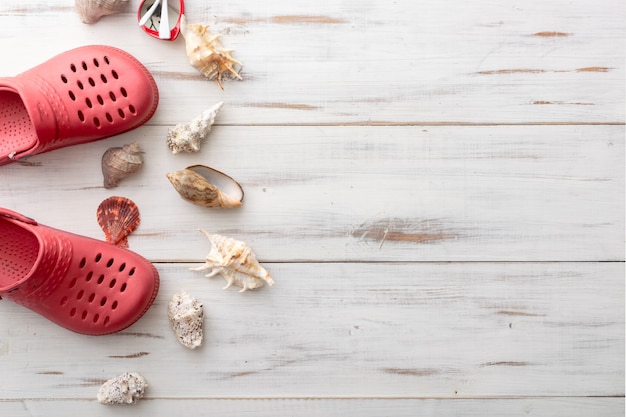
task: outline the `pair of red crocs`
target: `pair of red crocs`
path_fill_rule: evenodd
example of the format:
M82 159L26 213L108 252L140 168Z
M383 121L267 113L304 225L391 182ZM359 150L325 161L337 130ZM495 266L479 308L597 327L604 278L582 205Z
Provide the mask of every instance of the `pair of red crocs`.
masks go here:
M138 254L105 242L48 227L13 211L0 208L0 296L14 301L75 332L93 335L110 334L127 328L141 317L153 303L159 288L159 275L152 264ZM72 145L94 141L129 131L146 123L155 112L158 102L158 89L149 71L136 59L122 50L108 46L87 46L65 52L17 76L0 78L0 166L25 157Z

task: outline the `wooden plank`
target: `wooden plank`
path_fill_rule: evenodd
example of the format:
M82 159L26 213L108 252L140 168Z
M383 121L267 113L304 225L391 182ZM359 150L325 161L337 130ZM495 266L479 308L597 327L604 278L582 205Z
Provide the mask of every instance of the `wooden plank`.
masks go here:
M615 417L623 415L624 401L618 398L533 398L529 399L481 399L477 400L463 399L451 401L437 399L419 400L402 399L398 400L369 400L365 399L351 400L306 399L285 400L279 399L257 400L212 400L200 399L190 400L160 399L156 400L146 399L136 405L128 407L108 407L100 405L94 400L55 400L51 401L29 400L10 402L0 402L0 413L14 417L66 417L69 409L73 413L84 415L112 416L161 415L185 415L189 413L197 413L201 415L209 410L211 414L219 415L256 416L272 415L277 417L299 415L331 417L353 415L377 417L384 416L404 417L446 415L482 417L489 414L503 417L525 415L535 417L550 417L556 415L566 415L570 417Z
M149 381L151 398L300 398L304 397L445 398L624 396L624 263L421 263L265 264L277 283L274 287L238 294L234 288L222 292L223 280L218 277L209 279L187 269L198 264L158 264L163 286L152 309L136 324L120 334L93 338L68 332L24 308L6 301L0 303L0 315L12 319L0 321L0 351L3 367L0 389L3 399L92 399L101 382L124 371L138 371ZM190 351L177 342L167 321L166 306L174 292L185 289L205 304L206 344L198 350Z
M147 127L104 141L67 148L29 159L40 166L9 165L2 168L2 205L35 218L44 224L98 238L104 237L95 220L96 207L109 195L123 195L136 201L142 213L142 225L131 238L131 248L154 261L197 261L204 258L209 248L207 239L195 230L200 227L247 241L263 261L591 261L624 259L624 130L622 126L527 126L514 129L502 126L464 127L247 127L217 126L199 154L172 155L165 145L166 127ZM210 210L183 201L167 181L165 173L199 163L210 165L236 178L246 191L242 208L230 211ZM106 148L138 140L147 160L139 173L124 180L118 188L106 191L101 185L100 158Z
M226 82L225 92L208 82L187 63L182 38L172 43L155 41L138 29L134 11L107 17L92 25L84 25L67 1L32 2L0 5L0 26L4 35L0 53L11 58L1 61L0 75L13 75L71 47L104 42L127 50L142 60L155 75L161 90L161 103L152 125L181 123L220 99L228 101L232 109L220 118L220 123L251 125L275 124L414 123L624 123L625 99L624 63L626 44L623 1L599 0L591 4L583 2L528 0L521 7L511 2L475 2L464 4L454 1L427 2L416 7L412 0L392 2L351 0L339 2L324 0L311 5L280 1L252 4L242 1L214 4L197 3L186 6L190 22L210 24L243 64L243 82ZM42 37L49 46L41 48Z

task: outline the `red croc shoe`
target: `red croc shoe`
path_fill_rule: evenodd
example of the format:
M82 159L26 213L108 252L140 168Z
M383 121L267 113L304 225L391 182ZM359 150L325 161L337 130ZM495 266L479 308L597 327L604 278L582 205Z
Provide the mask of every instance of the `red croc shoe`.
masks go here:
M0 297L9 299L38 313L61 326L76 332L91 335L103 335L118 332L133 324L148 310L157 295L159 284L158 272L150 262L137 254L108 243L58 230L42 225L31 219L6 209L0 208Z
M15 77L0 77L0 166L15 160L67 146L98 140L133 129L147 122L155 112L158 102L158 91L155 81L147 69L136 59L122 50L110 46L95 45L77 48L63 53Z

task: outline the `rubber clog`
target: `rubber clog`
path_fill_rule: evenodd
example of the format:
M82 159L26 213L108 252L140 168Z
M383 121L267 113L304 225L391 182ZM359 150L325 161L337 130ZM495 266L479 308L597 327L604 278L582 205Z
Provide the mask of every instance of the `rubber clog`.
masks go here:
M105 242L44 226L34 220L7 209L0 208L0 296L27 307L59 325L78 333L93 335L111 334L125 329L142 317L152 304L157 294L160 282L157 270L148 260L133 252Z
M149 71L133 56L117 48L101 45L92 45L69 50L17 76L0 78L0 166L28 156L67 146L94 141L129 131L146 123L156 111L159 97L157 85Z

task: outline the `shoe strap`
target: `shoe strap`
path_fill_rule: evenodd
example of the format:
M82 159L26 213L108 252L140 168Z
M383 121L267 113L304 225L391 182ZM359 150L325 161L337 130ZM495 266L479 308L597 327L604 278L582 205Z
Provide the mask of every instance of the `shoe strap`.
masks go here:
M15 220L28 224L33 225L37 225L37 222L33 219L11 210L4 208L0 208L0 216L6 217Z

